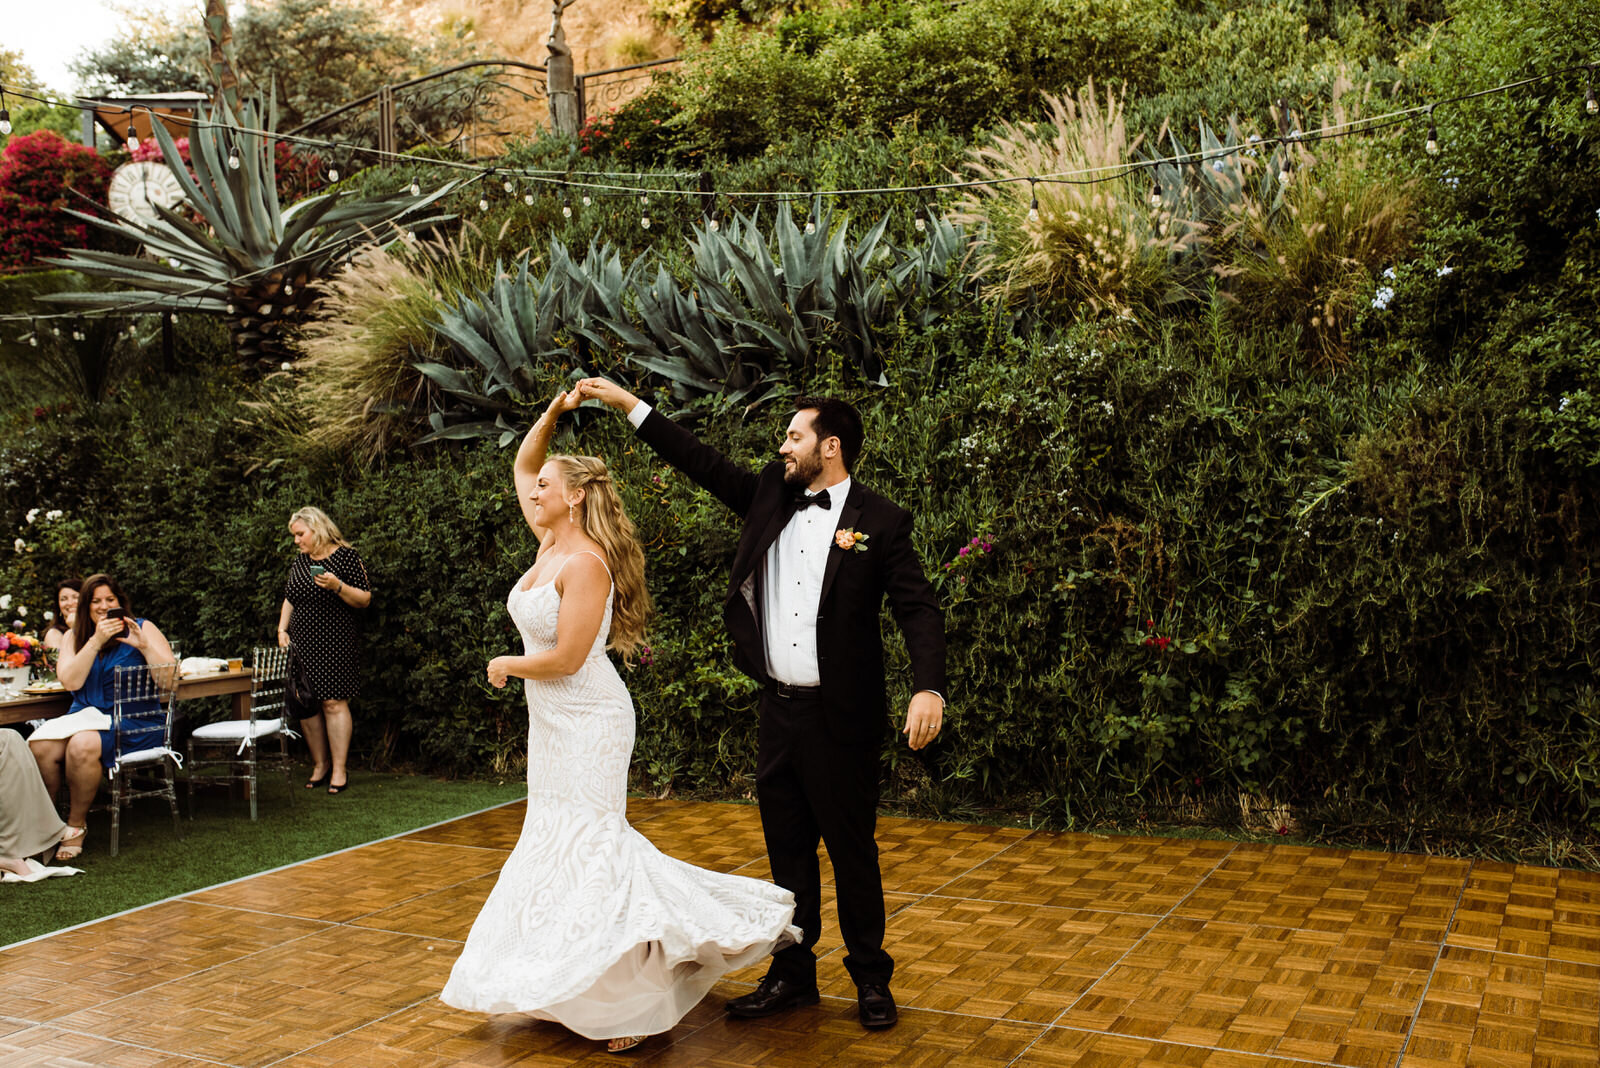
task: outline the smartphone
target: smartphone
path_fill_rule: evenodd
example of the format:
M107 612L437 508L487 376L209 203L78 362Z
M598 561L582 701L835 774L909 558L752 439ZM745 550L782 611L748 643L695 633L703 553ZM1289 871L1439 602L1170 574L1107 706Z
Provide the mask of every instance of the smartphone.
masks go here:
M309 569L310 573L313 578L322 574L327 570L324 566L317 564L312 564Z
M126 635L129 630L129 625L126 620L127 613L123 608L117 607L106 610L106 618L111 618L123 620L122 635Z

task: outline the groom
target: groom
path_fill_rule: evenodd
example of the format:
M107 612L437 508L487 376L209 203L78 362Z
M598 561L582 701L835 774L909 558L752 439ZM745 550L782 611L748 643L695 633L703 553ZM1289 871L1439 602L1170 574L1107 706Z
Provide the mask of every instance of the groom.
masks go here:
M883 948L885 913L875 834L880 750L888 716L879 614L885 596L906 639L915 686L904 728L911 749L921 749L936 739L942 726L945 646L942 614L912 546L912 516L849 477L864 437L861 418L850 404L830 398L800 398L775 461L756 473L738 466L629 392L603 379L585 379L579 390L626 414L639 437L660 455L744 518L724 608L737 666L762 684L758 738L757 795L774 881L794 894L803 941L775 953L768 972L755 991L726 1003L729 1015L753 1019L819 1001L814 947L819 938L821 893L818 842L825 843L834 871L846 967L857 987L860 1019L869 1030L893 1027L898 1015L889 987L894 962Z

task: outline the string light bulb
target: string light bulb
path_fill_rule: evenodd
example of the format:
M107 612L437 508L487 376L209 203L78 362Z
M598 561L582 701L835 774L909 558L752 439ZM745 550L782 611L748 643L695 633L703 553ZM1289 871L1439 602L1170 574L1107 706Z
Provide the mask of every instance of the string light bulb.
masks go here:
M480 196L478 203L479 212L487 212L489 207L489 203L486 196Z
M126 141L129 152L133 152L138 150L140 142L134 125L130 118L130 122L127 131Z
M561 208L562 215L564 219L570 219L573 213L572 206L563 193Z
M650 229L651 223L648 206L648 195L641 194L640 198L641 210L640 226L646 230Z
M227 162L228 168L232 170L240 170L242 163L238 150L236 146L230 146Z
M1153 184L1149 199L1151 206L1158 209L1162 206L1163 200L1162 189L1158 179Z
M1600 99L1597 99L1594 83L1595 75L1595 65L1591 64L1588 70L1588 80L1585 95L1585 110L1590 115L1600 114ZM0 130L0 132L10 132L7 130ZM0 115L5 114L0 111Z
M927 215L925 210L920 206L915 210L913 226L917 233L925 233L927 228Z
M509 178L504 181L503 186L504 191L508 194L514 193L514 187L512 182Z
M9 136L12 131L12 125L9 111L5 104L3 87L0 87L0 136Z
M413 176L410 186L410 195L414 197L420 197L422 191L417 177Z
M1027 217L1030 223L1038 223L1040 219L1039 203L1037 193L1037 179L1029 177L1031 199Z
M592 206L592 198L586 194L581 199L582 206L586 208Z
M523 200L526 206L532 206L535 198L532 192L524 193Z
M1429 104L1427 111L1429 121L1425 143L1425 151L1428 155L1435 156L1439 154L1439 149L1436 126L1433 117L1433 105Z
M816 230L816 224L814 220L808 218L806 222L804 230L807 235L815 234Z

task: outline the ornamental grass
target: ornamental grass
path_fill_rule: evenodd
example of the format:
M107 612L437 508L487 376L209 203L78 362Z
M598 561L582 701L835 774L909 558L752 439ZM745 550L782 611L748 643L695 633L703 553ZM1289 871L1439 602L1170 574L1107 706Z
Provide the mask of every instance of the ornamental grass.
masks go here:
M446 346L436 333L439 309L457 295L485 282L488 272L481 240L469 244L465 233L453 241L371 249L355 259L336 276L302 337L295 386L286 402L298 419L302 446L374 463L415 438L428 413L439 406L438 387L416 369L416 363L444 358Z
M1161 309L1194 296L1184 281L1186 261L1197 248L1203 228L1186 215L1187 196L1152 197L1149 177L1128 167L1142 141L1128 136L1123 99L1111 92L1097 93L1092 81L1072 97L1044 96L1050 118L1039 124L1002 123L992 142L972 150L968 163L970 176L995 183L977 187L959 202L953 219L985 233L974 260L974 276L987 285L987 295L1010 302L1029 300L1087 310L1150 328ZM1064 176L1058 180L1033 181L1048 174Z

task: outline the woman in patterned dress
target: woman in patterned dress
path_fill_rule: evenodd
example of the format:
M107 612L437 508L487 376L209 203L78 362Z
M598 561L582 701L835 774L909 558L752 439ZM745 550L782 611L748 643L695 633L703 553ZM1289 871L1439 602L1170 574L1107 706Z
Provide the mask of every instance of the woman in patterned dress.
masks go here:
M292 643L320 705L319 713L300 722L315 765L307 789L326 787L329 794L339 794L348 788L347 759L353 728L349 702L359 694L361 622L357 612L371 604L371 586L361 557L344 539L335 523L318 507L304 507L292 514L288 527L299 553L289 569L278 627L278 645L285 648Z
M528 803L521 835L475 923L440 998L454 1007L485 1013L521 1013L556 1022L619 1053L675 1026L723 974L764 958L774 946L798 940L792 894L767 882L700 869L662 854L626 822L627 779L634 737L634 705L606 650L626 654L641 642L649 606L642 549L604 463L593 456L544 457L556 419L579 404L577 390L556 398L522 443L513 470L522 513L540 542L534 564L512 588L506 606L523 639L524 653L496 657L487 664L488 681L497 688L523 678L529 714Z

